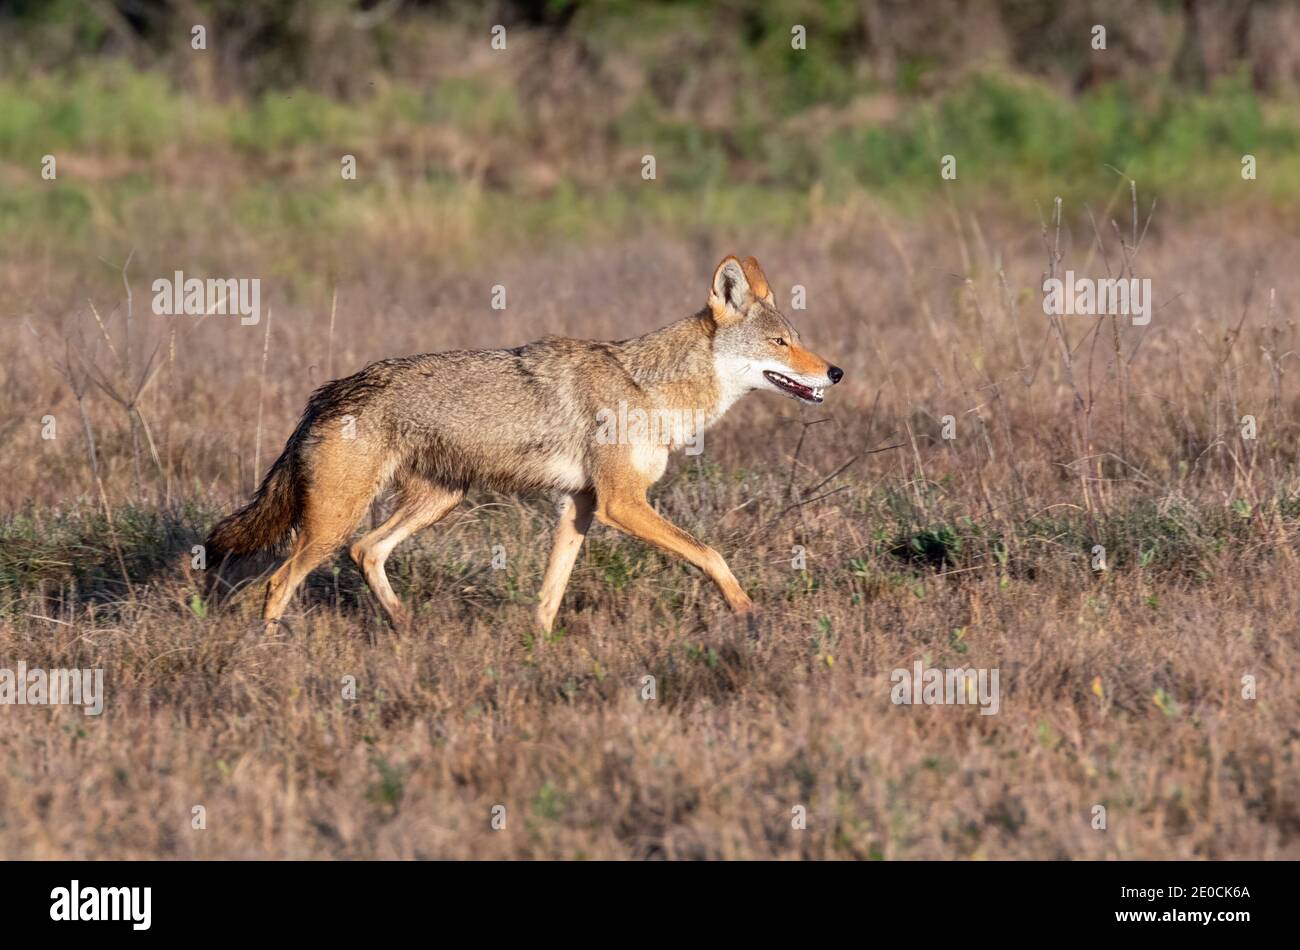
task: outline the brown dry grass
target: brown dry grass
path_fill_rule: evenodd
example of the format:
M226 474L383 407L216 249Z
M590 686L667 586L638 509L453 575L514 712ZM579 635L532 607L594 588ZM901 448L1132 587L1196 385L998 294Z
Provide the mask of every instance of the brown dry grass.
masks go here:
M721 549L762 610L756 632L733 623L701 576L598 527L579 562L554 638L536 639L529 621L548 541L549 504L483 496L394 556L394 585L418 610L414 635L392 634L345 557L315 579L280 640L259 636L252 604L200 618L174 562L252 483L263 330L213 316L198 326L149 314L147 281L167 265L136 255L133 379L156 343L160 369L141 400L135 449L125 412L91 384L85 404L97 441L103 493L91 474L73 391L52 364L79 341L106 375L123 374L83 302L89 289L122 356L121 292L50 278L35 261L19 311L44 338L12 325L0 344L5 444L0 665L104 667L109 688L105 715L14 706L0 708L0 853L6 857L450 857L1269 858L1299 855L1297 798L1297 409L1294 245L1266 222L1153 224L1137 259L1162 305L1147 331L1119 328L1120 371L1110 325L1066 317L1076 400L1036 293L1048 256L1032 219L901 221L864 206L813 207L806 230L792 237L708 233L692 244L651 232L624 243L488 258L469 273L374 253L362 279L341 286L331 351L328 292L276 300L263 414L263 465L289 432L311 386L383 355L457 347L510 345L551 332L606 338L640 333L698 307L711 265L731 250L760 256L783 304L795 282L808 287L809 313L790 312L810 345L848 371L822 410L753 395L708 435L700 460L677 460L654 496L664 512ZM1002 711L891 705L889 672L920 659L931 665L1000 668ZM1082 272L1094 239L1087 218L1067 210L1062 265ZM488 309L489 286L508 285L509 311ZM1089 570L1092 544L1106 544L1109 572ZM1258 418L1258 440L1238 437L1242 415ZM41 441L39 418L54 414L59 437ZM505 545L507 570L490 569L492 544ZM957 439L939 439L941 416L955 416ZM1122 257L1113 232L1103 228L1112 269ZM1090 827L1095 804L1108 808L1108 830ZM492 806L506 805L507 828L490 829ZM807 571L791 569L793 546L807 547ZM807 830L791 829L793 806L807 807ZM207 829L191 829L192 806L206 806ZM644 676L656 677L657 699L640 700ZM1241 698L1245 674L1257 678L1258 699ZM342 697L342 677L356 677L357 699Z

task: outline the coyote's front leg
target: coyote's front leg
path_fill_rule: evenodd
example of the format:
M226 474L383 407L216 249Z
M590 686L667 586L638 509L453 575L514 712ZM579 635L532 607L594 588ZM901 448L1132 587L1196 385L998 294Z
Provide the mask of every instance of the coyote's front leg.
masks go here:
M705 572L718 587L732 610L738 613L749 613L753 608L752 602L741 587L721 555L660 515L649 505L642 490L634 492L611 485L603 490L598 488L596 514L600 521L683 558Z
M552 550L541 589L536 617L541 628L548 633L552 630L552 626L579 551L592 520L595 506L595 498L593 492L584 490L566 496L555 534Z

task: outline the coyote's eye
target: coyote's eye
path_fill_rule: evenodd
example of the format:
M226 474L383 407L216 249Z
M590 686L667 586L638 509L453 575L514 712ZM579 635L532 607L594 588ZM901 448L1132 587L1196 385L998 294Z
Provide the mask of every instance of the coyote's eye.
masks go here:
M783 347L787 345L785 338L778 337L776 338L772 338L771 342L773 342L776 346Z

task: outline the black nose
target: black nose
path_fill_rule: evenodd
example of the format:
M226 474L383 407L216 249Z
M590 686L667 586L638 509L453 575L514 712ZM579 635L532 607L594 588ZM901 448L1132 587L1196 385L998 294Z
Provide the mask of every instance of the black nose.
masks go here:
M831 365L828 370L828 375L832 383L835 384L839 382L843 376L843 371L841 368Z

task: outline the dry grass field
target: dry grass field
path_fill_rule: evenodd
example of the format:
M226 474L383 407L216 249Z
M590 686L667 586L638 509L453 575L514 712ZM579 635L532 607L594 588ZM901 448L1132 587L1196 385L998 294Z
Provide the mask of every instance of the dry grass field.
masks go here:
M103 332L83 301L51 306L62 334L8 333L3 340L6 427L0 655L38 667L103 667L107 686L102 717L67 708L4 709L0 852L9 857L1110 858L1297 856L1298 438L1294 248L1275 231L1218 220L1149 228L1137 255L1158 307L1145 329L1061 317L1066 356L1035 292L1049 261L1037 220L902 219L866 206L820 210L805 232L782 240L736 231L686 244L659 233L596 248L501 257L485 267L404 282L405 263L371 259L372 280L339 287L330 337L331 299L273 309L267 326L134 313L137 354L157 353L136 423L83 374L125 387L125 292L98 300ZM795 282L807 288L808 310L790 312L811 345L846 368L848 378L815 410L769 395L752 395L706 436L703 455L676 459L652 498L662 511L722 550L762 611L755 626L734 622L702 575L600 526L588 541L552 637L532 630L532 608L549 541L552 502L475 495L453 517L399 549L389 573L419 618L410 636L392 632L345 554L313 578L281 638L260 635L255 596L210 613L179 566L218 515L242 500L288 434L312 385L387 354L516 343L548 333L614 339L651 329L699 306L715 259L731 249L759 254L785 303ZM1001 710L892 704L890 671L925 665L1000 669ZM1064 212L1060 266L1102 274L1124 254L1114 236L1099 251L1089 221ZM100 474L93 476L75 394L83 390ZM487 287L508 285L508 310L491 311ZM57 418L57 438L39 437L44 414ZM1241 438L1239 419L1256 417L1257 439ZM1092 545L1105 545L1106 571L1092 569ZM1258 698L1243 699L1242 676L1255 677ZM1093 829L1093 806L1106 806L1107 828ZM956 438L942 439L942 416L954 416ZM792 808L803 805L807 828L792 829ZM192 828L193 806L206 808L206 828ZM89 359L64 363L78 339Z
M1300 20L1271 4L1240 30L1205 28L1204 84L1178 76L1192 57L1173 6L1112 19L1114 56L1069 53L1092 20L1015 5L932 30L921 4L806 5L671 5L629 22L585 4L512 29L509 51L492 51L477 13L450 4L308 5L213 7L212 56L195 55L161 5L61 4L66 20L24 13L33 42L0 47L0 672L17 669L103 669L103 710L0 703L0 858L1109 859L1300 858L1300 170L1294 89ZM460 348L513 346L548 334L618 340L657 328L703 307L713 269L726 253L757 256L805 343L847 373L815 409L768 393L748 396L705 436L702 455L674 457L651 503L723 554L759 609L753 622L734 619L701 573L597 524L585 544L552 635L532 619L555 516L553 499L471 494L454 515L396 550L388 574L416 617L412 632L394 632L344 551L308 580L278 636L262 635L258 584L222 605L203 600L191 554L217 519L245 501L285 442L313 388L383 357ZM1151 279L1152 320L1043 314L1043 278L1064 273ZM261 320L154 313L152 282L179 270L189 276L261 279ZM895 704L892 674L915 665L999 671L999 706ZM1235 84L1221 35L1265 42L1255 75ZM788 14L809 17L808 60L790 51ZM938 177L943 152L957 154L959 178ZM1245 152L1259 155L1258 180L1239 174ZM357 157L357 180L339 177L343 154ZM658 179L641 177L645 152L658 155ZM58 178L40 179L46 153L58 159Z

